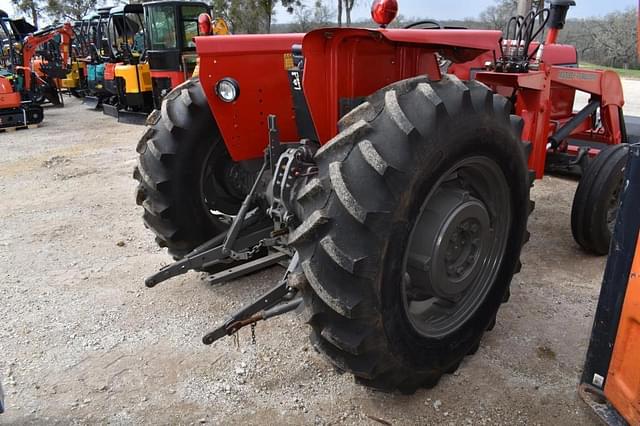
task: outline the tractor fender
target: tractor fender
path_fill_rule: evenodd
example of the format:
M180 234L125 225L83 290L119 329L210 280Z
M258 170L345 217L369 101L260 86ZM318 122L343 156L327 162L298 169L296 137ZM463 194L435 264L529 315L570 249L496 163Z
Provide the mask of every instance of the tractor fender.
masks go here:
M457 64L456 74L463 78L470 78L470 62L485 55L490 59L495 51L499 55L499 41L502 35L500 31L486 30L379 29L347 28L327 28L313 31L305 36L302 44L305 61L303 87L315 128L320 141L323 145L337 134L336 124L341 117L358 104L358 101L393 83L422 75L428 75L433 82L439 80L441 71L436 53Z

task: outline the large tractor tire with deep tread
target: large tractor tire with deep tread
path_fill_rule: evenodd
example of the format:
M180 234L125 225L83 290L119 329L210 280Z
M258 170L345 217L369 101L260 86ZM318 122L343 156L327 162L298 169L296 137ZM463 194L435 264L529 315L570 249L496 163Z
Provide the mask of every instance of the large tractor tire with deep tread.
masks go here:
M229 223L213 213L218 210L226 214L235 214L242 200L241 196L226 187L218 174L223 172L226 167L233 164L223 142L198 79L191 79L176 87L166 97L160 110L153 111L147 120L147 128L137 146L139 161L134 171L134 178L139 182L136 195L137 204L143 207L144 224L156 234L156 240L161 247L168 247L170 253L176 258L180 258L197 246L226 230Z
M627 143L605 148L599 153L586 169L577 187L572 206L571 223L572 232L574 239L584 250L597 255L604 255L608 253L619 204L619 198L622 188L624 177L624 171L629 153Z
M421 77L399 82L377 92L339 121L340 133L316 153L319 175L309 180L297 196L306 219L290 234L290 244L297 249L309 285L304 293L313 346L342 371L352 372L358 382L380 389L413 392L419 387L433 387L442 375L456 370L465 356L477 351L483 333L494 326L499 305L508 299L512 275L520 270L519 255L528 235L526 224L532 205L529 199L531 179L526 163L527 147L521 140L522 119L511 114L512 104L477 81L463 82L450 74L435 83ZM452 244L431 250L434 260L420 253L422 243L444 233L451 238ZM447 293L449 285L469 285L464 294L443 299L423 292ZM440 303L452 303L449 319L445 306L440 314ZM441 282L425 280L424 276L445 277ZM454 221L461 234L452 235ZM414 305L424 310L415 313ZM444 276L441 266L447 264Z

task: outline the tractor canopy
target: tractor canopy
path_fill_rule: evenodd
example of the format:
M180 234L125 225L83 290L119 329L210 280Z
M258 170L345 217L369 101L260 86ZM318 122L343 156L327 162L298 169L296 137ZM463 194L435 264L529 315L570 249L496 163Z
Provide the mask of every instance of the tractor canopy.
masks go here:
M130 4L116 7L110 9L110 18L108 24L108 31L112 49L114 49L114 55L117 51L121 53L122 49L127 49L130 53L140 55L144 50L144 39L143 8L141 4Z

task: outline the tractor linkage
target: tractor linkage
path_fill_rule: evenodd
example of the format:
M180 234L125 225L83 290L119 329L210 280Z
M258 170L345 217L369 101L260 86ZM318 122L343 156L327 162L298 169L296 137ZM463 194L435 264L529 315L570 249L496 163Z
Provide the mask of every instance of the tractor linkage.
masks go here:
M255 179L254 184L242 203L228 230L197 247L181 259L165 267L145 280L145 285L150 288L166 280L193 270L205 270L212 267L217 267L237 261L249 261L212 275L207 278L210 283L215 284L229 281L273 265L291 258L283 278L271 289L255 301L235 313L221 326L205 335L202 340L204 344L209 345L223 337L232 335L245 326L295 310L302 305L302 296L298 294L300 289L306 285L306 278L300 267L298 253L293 254L285 248L289 222L294 216L289 213L288 196L291 190L291 181L295 177L317 173L316 166L305 161L313 156L315 151L304 140L300 143L280 143L276 117L272 114L268 117L269 129L269 144L265 151L263 163ZM267 210L273 220L270 225L262 227L245 235L239 236L241 232L256 223L258 209L250 210L254 204L258 188L263 184L268 167L273 177L268 191L271 195L271 207ZM273 253L252 260L262 248L274 248Z

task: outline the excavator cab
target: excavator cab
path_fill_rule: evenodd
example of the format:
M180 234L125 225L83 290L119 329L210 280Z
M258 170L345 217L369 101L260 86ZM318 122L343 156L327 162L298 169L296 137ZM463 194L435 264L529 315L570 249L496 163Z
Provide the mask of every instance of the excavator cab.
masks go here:
M108 97L109 93L105 88L105 83L104 79L106 63L110 60L112 54L107 37L107 26L109 19L112 6L105 6L97 10L97 17L92 17L89 24L88 33L89 49L90 61L87 65L87 94L83 102L91 109L96 109L100 107L104 98Z
M151 78L153 90L153 103L155 108L159 109L163 98L170 90L192 76L197 64L194 37L201 35L209 35L211 31L204 34L198 23L198 19L201 14L210 14L210 8L205 2L169 1L152 1L143 4L147 31L146 34L147 56L151 71ZM223 20L219 19L216 26L218 34L229 34L228 28Z
M114 95L110 102L103 104L103 113L119 118L121 112L130 112L145 118L152 104L151 94L152 92L149 65L144 59L145 48L144 43L144 26L143 7L139 4L131 4L113 8L110 13L108 32L110 45L117 59L113 65L113 72L109 72L105 77L105 85L108 91Z

